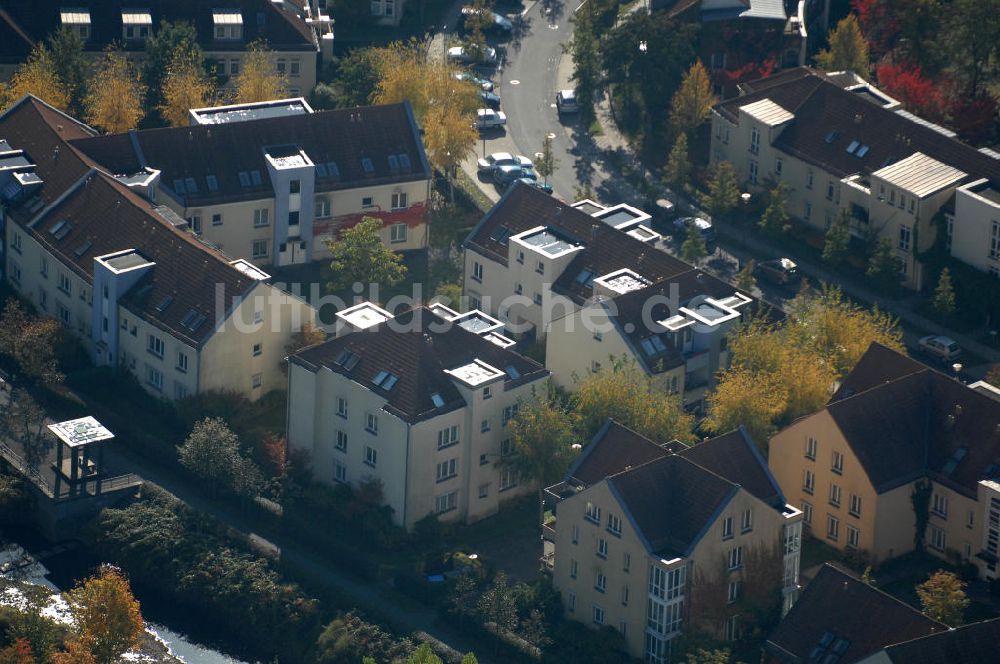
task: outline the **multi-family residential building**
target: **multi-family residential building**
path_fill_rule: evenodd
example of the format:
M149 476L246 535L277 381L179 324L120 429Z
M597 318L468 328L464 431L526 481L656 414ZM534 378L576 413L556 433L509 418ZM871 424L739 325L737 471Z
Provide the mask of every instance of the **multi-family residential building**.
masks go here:
M797 664L805 662L848 664L865 661L886 647L936 634L948 633L948 627L925 616L916 609L828 563L823 565L801 593L799 599L765 643L765 661L769 664ZM903 661L943 663L949 659L918 660ZM872 662L880 661L887 664L891 661L872 658Z
M353 485L373 480L381 485L384 503L392 508L394 521L408 529L430 514L448 521L471 522L495 513L504 501L534 489L501 461L515 450L508 425L522 401L528 400L549 374L544 367L510 349L515 343L501 334L502 323L478 311L460 314L441 306L416 308L395 316L369 303L362 303L337 313L340 328L335 338L290 356L288 438L290 449L307 451L316 481Z
M6 80L28 56L34 46L62 27L76 31L82 39L86 53L95 57L111 44L125 51L130 58L140 60L144 57L146 39L157 32L164 22L188 22L195 27L199 45L215 70L224 88L229 86L241 70L248 44L263 40L272 51L271 56L278 70L286 74L292 94L308 94L316 84L320 60L332 58L333 51L332 22L316 4L289 0L213 0L207 3L196 0L76 0L66 3L49 0L6 0L0 13L0 80Z
M406 0L369 0L370 4L370 11L372 16L379 25L392 26L398 26L404 14Z
M918 257L938 241L951 256L985 272L1000 276L1000 154L977 150L959 141L953 132L930 123L906 111L896 101L852 73L825 74L806 68L797 68L745 85L745 94L714 106L712 115L711 162L730 161L751 192L763 192L771 181L779 181L788 186L788 211L794 218L819 231L827 230L843 211L848 213L850 232L857 243L887 238L899 259L901 282L910 288L925 286L924 268Z
M874 343L826 406L818 412L801 418L770 439L770 467L788 499L805 513L803 518L815 537L840 550L853 551L877 563L913 550L918 529L913 495L922 495L926 505L926 527L922 535L925 549L936 556L973 563L985 579L998 579L1000 535L1000 404L995 394L982 392L909 359L895 351Z
M208 390L235 390L253 398L286 384L280 369L287 344L298 327L315 320L315 311L303 301L268 284L269 276L244 260L232 260L185 231L186 223L164 207L156 206L76 151L69 140L91 135L93 130L29 95L0 115L0 220L4 276L11 287L43 313L56 318L85 344L95 364L133 373L146 390L159 397L176 399Z
M545 500L554 515L543 524L544 560L551 568L554 586L560 591L566 616L594 627L609 626L622 632L630 654L655 664L670 660L673 641L682 634L707 633L717 638L736 640L750 619L748 606L780 588L784 612L796 601L802 513L786 503L767 466L742 428L688 448L677 442L663 447L610 420L571 466L564 481L545 490Z
M228 254L249 260L256 265L290 265L329 257L325 241L369 215L384 221L383 241L399 252L427 247L429 200L432 174L409 103L313 113L301 99L194 111L191 116L195 126L144 130L75 140L73 145L112 173L126 174L130 182L143 183L153 197L187 220L193 232Z

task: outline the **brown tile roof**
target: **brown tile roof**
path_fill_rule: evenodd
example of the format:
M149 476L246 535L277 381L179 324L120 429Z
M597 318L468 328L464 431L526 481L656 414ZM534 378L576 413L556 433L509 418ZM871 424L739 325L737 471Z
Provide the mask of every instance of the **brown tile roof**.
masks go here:
M268 146L295 145L303 149L314 163L336 162L340 178L317 176L316 192L430 179L431 172L409 103L402 103L213 125L143 130L128 134L95 137L73 142L76 147L113 173L134 173L145 164L162 171L161 184L188 206L273 197L263 149ZM174 180L193 178L197 186L197 194L176 194ZM392 170L387 157L400 154L408 154L411 168ZM259 171L262 183L244 188L240 181L240 172ZM366 157L372 160L374 174L366 175L361 162ZM217 179L218 191L210 193L206 179L210 175Z
M99 51L114 41L122 42L121 9L149 9L155 33L162 21L186 21L195 24L199 43L204 50L240 51L251 41L264 38L274 50L317 51L311 29L292 12L283 11L269 0L150 0L75 0L68 2L49 0L4 0L0 24L7 24L7 29L25 34L34 41L42 41L61 26L60 10L64 8L89 8L91 19L91 36L85 46L87 50ZM212 9L241 9L244 39L240 41L215 41ZM24 61L31 49L22 38L15 41L0 40L0 60L10 62ZM126 50L144 50L143 41L129 41L124 46Z
M692 269L690 265L611 227L556 198L532 187L519 184L509 189L497 204L490 210L466 239L464 245L498 262L507 264L509 247L506 237L540 226L557 229L583 247L553 284L553 290L581 304L593 295L593 287L575 280L583 269L588 269L598 277L623 268L629 268L653 283L672 277Z
M516 368L516 379L509 374L503 379L504 390L547 377L549 372L538 363L511 350L505 349L457 325L444 325L439 317L423 306L400 314L393 319L369 329L341 336L302 351L290 357L290 361L316 372L322 367L349 377L387 399L386 410L409 422L414 422L462 407L465 403L451 376L443 372L479 359L502 371L510 367ZM381 371L388 371L399 378L389 392L372 385L372 379ZM360 359L350 370L336 363L344 350L354 352ZM431 399L434 394L439 394L445 405L438 408Z
M889 348L877 342L873 342L866 351L849 375L845 377L838 389L830 400L831 403L867 390L882 384L925 369L926 365L910 358L904 354Z
M946 630L946 626L930 619L908 605L829 564L824 564L765 644L765 651L780 661L789 663L822 662L827 653L839 655L834 661L845 664L855 662L891 644ZM822 644L823 651L813 660L814 650Z
M961 626L947 631L937 633L886 647L885 652L891 662L895 664L980 664L996 660L1000 646L1000 618L993 619Z

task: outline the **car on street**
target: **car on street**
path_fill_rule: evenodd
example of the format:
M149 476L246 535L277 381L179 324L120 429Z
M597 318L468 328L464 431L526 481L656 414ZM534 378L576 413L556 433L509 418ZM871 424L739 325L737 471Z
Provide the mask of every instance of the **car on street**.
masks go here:
M520 182L533 187L548 194L553 194L553 188L550 184L526 177L518 179L516 182Z
M472 18L480 13L484 15L485 19L483 29L484 32L489 32L510 33L513 29L513 24L508 18L498 13L486 8L482 9L467 5L462 7L461 12L465 30L472 30Z
M494 88L493 82L488 79L481 78L469 72L459 72L453 75L455 79L463 81L469 81L479 86L483 91L492 92Z
M556 93L556 101L557 111L560 115L565 114L578 113L579 107L574 89L563 89Z
M478 173L486 175L492 175L498 167L517 165L528 168L533 168L533 163L529 158L519 155L516 156L506 152L491 153L486 157L477 159L477 167Z
M801 274L799 273L797 264L789 258L784 257L760 262L754 267L754 276L759 280L781 286L795 286L801 281Z
M518 180L524 179L537 180L537 175L533 168L515 165L503 166L496 169L494 173L494 181L500 189L504 189Z
M687 234L690 227L692 226L696 227L704 240L710 247L715 241L715 232L712 223L708 220L698 217L682 217L674 220L673 225L675 238L683 241Z
M935 335L928 335L919 339L918 344L919 350L940 360L945 361L957 358L962 352L960 346L953 340L947 336Z
M506 125L507 117L503 111L499 111L489 108L481 108L477 110L476 127L481 130L499 127Z
M477 54L472 52L464 46L460 45L448 49L447 54L448 59L458 62L465 63L474 63L495 64L497 61L497 51L492 47L486 46Z
M481 102L487 106L496 109L500 109L501 99L499 95L493 92L482 90L480 93Z

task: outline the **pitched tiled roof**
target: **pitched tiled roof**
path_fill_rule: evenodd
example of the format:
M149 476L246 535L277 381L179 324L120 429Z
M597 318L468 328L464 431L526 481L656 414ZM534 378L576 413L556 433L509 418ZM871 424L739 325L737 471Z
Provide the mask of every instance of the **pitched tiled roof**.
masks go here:
M91 35L84 47L98 52L113 41L123 42L121 9L144 9L150 11L154 33L163 21L186 21L195 24L199 42L204 50L242 51L246 44L257 39L265 39L274 50L317 51L313 35L309 27L292 12L283 11L270 0L148 0L75 0L68 2L49 0L5 0L0 15L0 27L0 37L5 32L25 35L35 41L42 41L61 26L60 11L68 8L89 10L91 19ZM212 13L213 9L239 9L242 15L244 40L236 41L215 41ZM31 49L22 37L16 40L0 39L0 60L10 62L24 61ZM145 47L141 40L124 43L126 50L141 50Z
M850 373L841 383L838 389L830 400L831 403L896 379L925 369L926 365L910 358L904 354L889 348L877 342L872 343Z
M567 473L567 477L589 486L611 476L670 454L670 450L661 446L638 433L612 420L608 421L578 457ZM681 448L684 444L677 443Z
M511 350L504 349L457 325L445 325L438 316L423 306L400 314L389 321L365 330L338 337L293 355L289 360L314 372L322 367L350 377L355 382L364 385L387 400L386 410L411 423L464 406L464 401L451 376L444 372L478 359L502 371L510 367L516 369L516 378L506 375L503 382L506 389L546 377L549 372L538 363ZM388 392L373 385L372 379L381 371L388 371L399 378ZM345 349L354 353L361 359L349 369L336 362ZM435 394L440 395L443 405L438 407L431 398Z
M996 660L1000 646L1000 618L988 620L961 626L947 631L937 633L887 647L885 653L893 664L980 664Z
M431 175L417 126L408 103L402 103L213 125L143 130L128 134L95 137L74 142L76 147L113 173L133 173L145 165L162 170L161 184L187 205L257 199L273 195L264 155L265 147L293 145L304 150L315 164L335 162L340 177L316 176L316 192L397 183L428 179ZM192 177L198 192L177 194L174 181ZM409 156L410 168L391 169L388 156L401 154ZM258 171L261 183L244 186L239 174ZM370 158L374 169L369 176L363 168L362 158ZM207 176L215 176L218 191L209 191Z
M509 247L506 237L540 226L557 229L583 247L553 284L553 290L581 304L593 295L593 285L577 282L576 277L585 268L598 277L625 268L633 270L652 283L689 271L690 265L650 246L533 187L518 183L509 189L466 239L465 246L501 263L507 264Z
M702 467L740 486L759 499L777 509L782 509L785 504L785 499L762 457L744 429L742 428L723 434L679 452L679 454Z
M855 662L891 644L946 630L946 626L932 620L906 604L829 564L824 564L765 644L766 651L780 661L789 663L822 662L827 653L839 655L835 660L844 664ZM821 642L823 650L816 659L810 659Z

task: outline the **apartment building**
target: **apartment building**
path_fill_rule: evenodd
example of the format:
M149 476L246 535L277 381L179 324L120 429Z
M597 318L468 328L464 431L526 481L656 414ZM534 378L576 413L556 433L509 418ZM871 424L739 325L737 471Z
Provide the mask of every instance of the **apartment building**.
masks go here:
M379 25L390 26L398 26L404 14L406 0L369 0L370 4L370 11L373 18Z
M288 438L290 449L307 451L316 481L356 485L373 479L382 486L384 503L392 508L394 521L409 530L424 517L437 514L441 520L468 523L496 513L504 501L535 490L500 461L514 450L508 424L522 401L529 400L548 375L544 367L510 349L514 342L500 334L501 323L478 311L459 314L442 306L416 308L396 315L365 302L337 313L341 328L333 339L295 354L289 360Z
M778 180L788 185L788 209L791 216L819 231L825 231L843 211L849 215L851 236L861 242L888 238L899 260L901 282L914 290L927 286L919 255L940 240L951 256L985 272L1000 276L1000 154L987 150L979 151L959 141L953 132L930 123L902 109L899 103L850 72L826 74L806 68L797 68L745 85L745 94L714 106L712 115L711 162L730 161L751 192L762 193L769 182Z
M949 627L927 617L916 609L831 564L823 565L802 592L800 597L765 643L765 661L769 664L798 664L802 662L832 662L848 664L864 661L888 663L892 660L869 659L889 646L906 642L917 643L930 635L948 633ZM914 662L952 662L947 658L926 660L902 660Z
M195 126L144 130L74 140L73 145L111 173L124 174L128 181L187 220L194 233L221 250L259 266L299 264L330 257L324 242L367 216L382 219L385 245L403 252L427 247L428 213L432 174L412 111L408 103L314 113L302 99L194 110L192 117Z
M922 537L927 551L942 558L973 563L985 580L998 578L1000 531L1000 402L993 393L972 388L877 344L872 345L829 403L817 413L801 418L774 436L770 444L770 467L786 496L803 511L805 524L815 537L840 550L854 551L876 564L913 550L917 525L912 496L925 486L927 504L927 525Z
M285 387L280 367L286 345L301 324L315 321L315 311L304 302L268 284L269 276L245 261L230 259L184 231L184 222L163 208L158 208L76 151L68 140L93 134L87 126L28 95L0 116L0 222L4 276L12 288L42 312L57 319L87 346L94 364L132 373L148 392L166 399L176 399L214 389L238 390L253 399L270 390Z
M145 55L145 41L165 22L187 22L195 26L199 47L213 64L223 88L229 87L241 70L248 44L261 40L267 43L276 68L287 75L292 94L308 94L316 84L319 61L331 59L333 52L333 32L331 18L311 3L267 0L213 0L207 3L196 0L77 0L69 4L52 0L6 0L0 15L0 81L9 78L18 65L25 61L34 46L62 27L67 27L77 32L83 40L85 52L96 58L113 42L133 59L141 60Z
M554 515L543 524L544 560L550 566L554 585L560 591L566 615L596 629L607 625L621 631L631 655L655 664L671 661L673 643L681 634L706 633L725 640L736 640L749 620L747 602L780 587L784 612L796 601L802 513L788 505L754 445L742 428L688 448L677 442L661 446L610 420L586 447L561 483L545 489L545 501ZM772 578L767 569L783 571Z

